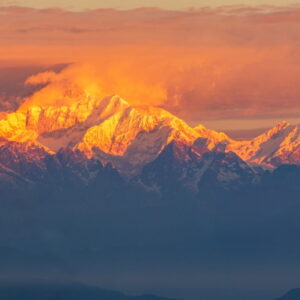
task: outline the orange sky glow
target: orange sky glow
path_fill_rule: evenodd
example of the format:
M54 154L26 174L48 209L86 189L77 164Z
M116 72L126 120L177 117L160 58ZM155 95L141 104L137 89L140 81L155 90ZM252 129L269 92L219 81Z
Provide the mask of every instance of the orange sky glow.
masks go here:
M216 129L256 129L270 126L282 119L300 123L300 8L296 6L285 7L228 7L197 9L186 11L170 11L150 8L121 11L110 9L93 10L81 12L71 12L58 9L46 9L42 10L17 7L0 8L1 21L0 25L0 77L6 75L1 70L14 67L17 73L19 67L38 65L47 66L45 71L30 73L24 87L47 83L47 86L30 97L23 106L34 102L41 105L63 101L61 96L66 83L79 85L89 93L96 93L100 96L118 94L133 105L151 105L163 107L192 124L202 123ZM54 72L50 66L54 64L66 64L63 70ZM5 92L0 92L0 101L7 101Z

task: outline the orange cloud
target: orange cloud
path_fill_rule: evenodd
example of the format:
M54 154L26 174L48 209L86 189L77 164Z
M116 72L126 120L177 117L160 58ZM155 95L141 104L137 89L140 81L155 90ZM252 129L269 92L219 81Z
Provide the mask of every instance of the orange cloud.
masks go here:
M116 64L110 63L107 65L98 61L93 63L78 64L74 64L64 69L61 73L47 72L39 73L30 77L26 80L26 84L31 84L35 85L48 83L48 85L35 93L24 102L22 108L33 105L67 105L81 98L90 96L94 97L103 98L109 95L118 94L129 101L134 105L152 105L157 106L162 104L167 97L165 89L157 81L152 79L155 74L147 74L147 70L138 69L134 73L132 65L120 62Z
M47 84L56 80L58 74L52 71L45 71L29 77L25 80L25 85L32 85Z
M282 118L298 116L300 109L300 8L295 6L280 8L269 7L257 8L237 7L194 10L184 12L168 11L157 9L140 9L127 11L107 10L96 10L77 13L60 10L38 10L12 7L0 9L2 21L0 25L0 54L3 59L29 61L42 64L63 62L74 63L60 73L46 72L27 78L27 84L48 84L26 100L26 105L33 103L59 103L71 101L71 97L67 97L69 87L73 85L73 90L105 96L117 93L134 105L155 105L164 107L189 121L194 121L233 118Z

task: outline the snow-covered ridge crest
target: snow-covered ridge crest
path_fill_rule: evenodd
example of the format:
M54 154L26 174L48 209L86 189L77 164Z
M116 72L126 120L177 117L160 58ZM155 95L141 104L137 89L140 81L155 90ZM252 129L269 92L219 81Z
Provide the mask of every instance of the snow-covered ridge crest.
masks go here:
M268 166L275 166L287 163L300 163L300 157L299 153L300 149L300 133L299 126L290 124L290 123L283 121L278 123L275 127L260 135L251 140L245 141L234 141L229 145L228 150L232 151L238 154L243 160L265 165Z
M0 136L10 141L37 143L52 152L56 152L60 149L66 147L80 150L90 157L96 156L100 153L118 157L124 157L132 164L137 165L147 163L156 157L168 143L174 140L190 145L200 137L206 138L208 147L212 148L222 140L228 138L223 135L203 128L200 130L192 128L186 123L165 110L158 108L152 108L132 107L119 96L116 95L102 99L89 96L77 101L72 101L71 105L53 106L40 106L22 107L16 112L5 116L0 122Z
M210 150L218 148L226 152L234 152L245 161L272 166L282 163L300 163L300 132L298 126L294 126L286 122L281 122L272 129L261 135L249 141L235 141L223 133L208 129L202 125L192 128L187 123L161 108L143 107L134 107L117 95L101 99L97 97L87 95L75 101L71 101L69 105L53 106L24 106L14 113L4 115L0 121L0 138L11 141L34 144L53 154L62 148L79 149L89 158L96 157L103 161L110 161L121 169L134 169L154 160L168 144L174 141L191 146L201 138L204 147Z
M123 111L128 108L137 115L144 116L139 125L144 125L150 121L157 122L161 119L182 123L182 121L162 109L154 108L144 109L131 107L127 102L118 96L116 95L111 97L105 98L100 100L96 98L91 97L78 101L67 106L34 106L18 110L17 112L6 115L1 121L1 135L2 137L6 132L9 138L13 138L12 133L16 129L31 131L33 131L39 135L57 130L70 128L75 125L84 123L90 127L99 123L101 123L115 114L122 114L122 119L127 118ZM133 117L132 114L127 113L127 117Z

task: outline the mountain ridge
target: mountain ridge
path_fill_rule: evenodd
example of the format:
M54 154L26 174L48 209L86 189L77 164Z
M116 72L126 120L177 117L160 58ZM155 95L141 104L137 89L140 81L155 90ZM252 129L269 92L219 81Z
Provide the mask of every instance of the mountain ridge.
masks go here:
M65 300L69 299L88 300L159 300L176 300L170 298L157 296L148 294L134 296L130 296L117 291L107 290L96 287L74 282L69 283L41 282L38 283L0 283L0 297L4 299L19 300L35 299L54 300L64 299Z
M105 163L112 163L120 172L131 176L138 173L147 164L155 160L165 148L173 141L190 146L200 139L202 147L211 151L217 148L221 151L234 153L250 165L257 165L269 168L274 168L282 164L300 164L300 128L285 122L278 123L275 127L253 139L241 141L232 139L224 133L208 129L201 125L192 128L187 123L161 108L138 108L130 106L126 101L118 96L114 95L103 99L87 96L67 106L22 106L15 112L4 116L0 121L0 132L1 144L8 142L17 142L28 146L33 145L42 149L49 154L54 154L63 148L82 151L87 158L95 158Z
M299 289L294 289L289 291L283 296L279 298L275 299L278 300L296 300L300 299L300 289L298 288Z

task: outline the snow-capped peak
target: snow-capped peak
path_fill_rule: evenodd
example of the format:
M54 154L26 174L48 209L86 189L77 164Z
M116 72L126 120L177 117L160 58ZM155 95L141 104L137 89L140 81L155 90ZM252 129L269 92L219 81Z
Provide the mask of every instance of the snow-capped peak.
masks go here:
M117 95L110 96L103 99L84 94L81 99L76 93L75 100L70 102L70 104L41 106L33 105L27 107L23 105L17 112L4 115L0 121L0 138L10 141L22 142L29 142L43 148L49 152L56 152L62 148L79 149L88 157L96 157L127 168L139 166L149 162L156 158L166 146L173 141L182 143L191 146L200 138L204 148L211 150L218 149L223 152L234 152L246 161L270 165L274 164L274 159L287 162L300 160L300 154L298 159L298 150L300 142L299 127L291 125L287 122L280 122L272 129L249 141L236 141L230 138L224 133L208 129L201 124L192 129L187 123L163 109L151 107L134 107Z
M283 154L285 156L294 152L299 148L300 140L299 127L291 124L285 121L281 121L272 128L266 132L258 136L251 140L245 141L236 141L232 142L230 146L230 150L236 153L245 160L261 164L272 165L276 164L275 160L280 158Z

